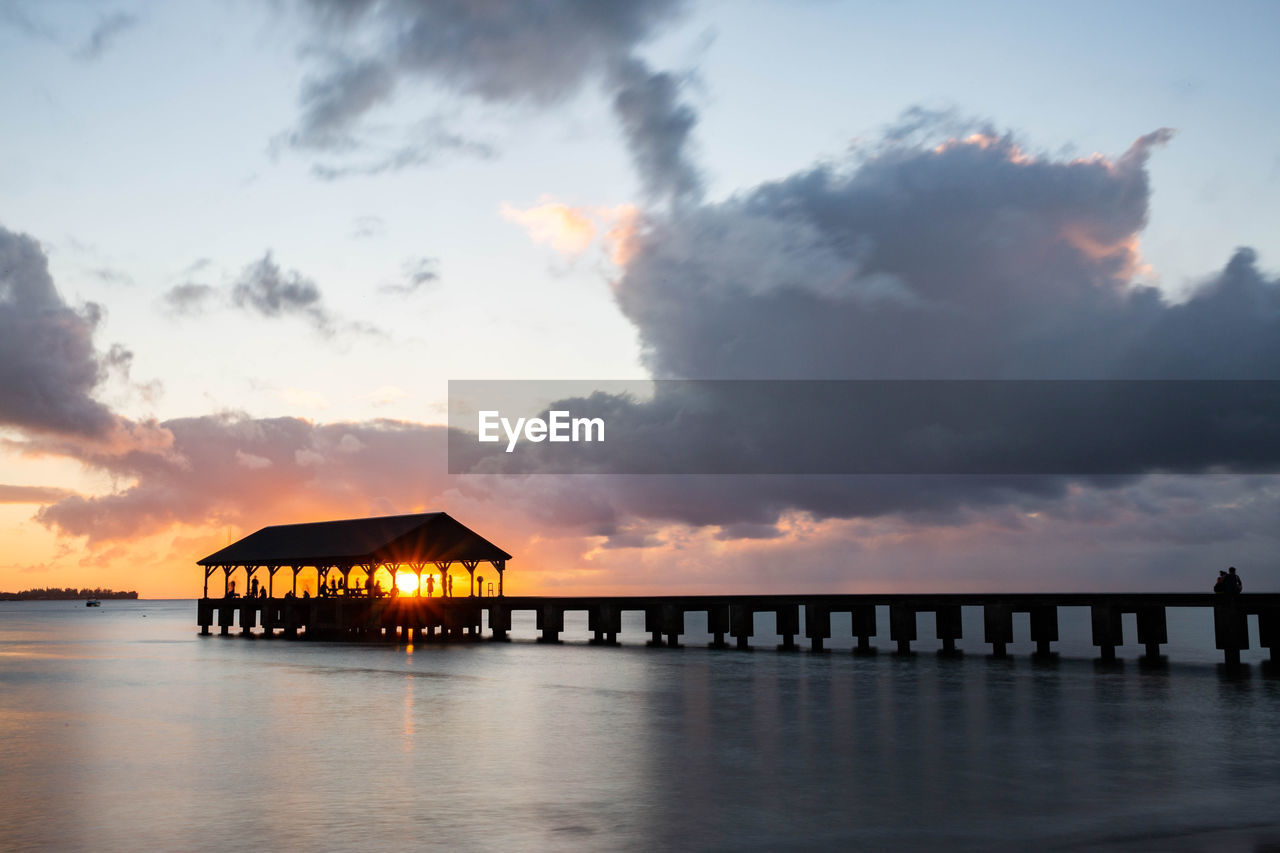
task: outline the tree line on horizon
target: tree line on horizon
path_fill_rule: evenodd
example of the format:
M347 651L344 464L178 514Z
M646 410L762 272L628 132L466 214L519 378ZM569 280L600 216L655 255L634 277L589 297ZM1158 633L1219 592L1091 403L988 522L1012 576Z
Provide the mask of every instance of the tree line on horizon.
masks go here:
M15 592L0 592L0 600L69 600L92 599L137 599L139 594L135 591L118 591L100 588L84 588L78 589L71 587L65 588L36 588Z

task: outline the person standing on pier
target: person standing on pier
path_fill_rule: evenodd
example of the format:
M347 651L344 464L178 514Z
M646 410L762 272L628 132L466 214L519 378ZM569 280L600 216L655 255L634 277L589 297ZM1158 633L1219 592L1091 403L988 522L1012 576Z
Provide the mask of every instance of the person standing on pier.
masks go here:
M433 597L434 585L435 585L434 576L429 574L426 579L427 591L427 597Z
M1228 570L1228 580L1229 578L1228 589L1229 592L1238 593L1242 592L1242 581L1235 567L1231 566Z

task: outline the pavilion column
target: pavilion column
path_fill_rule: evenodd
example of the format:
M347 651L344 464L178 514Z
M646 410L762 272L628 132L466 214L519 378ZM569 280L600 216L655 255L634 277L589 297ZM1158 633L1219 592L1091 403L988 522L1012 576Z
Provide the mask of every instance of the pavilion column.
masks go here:
M291 566L292 574L292 594L296 599L297 593L297 579L301 566L294 565Z
M469 575L469 597L475 597L475 571L479 561L473 560L463 560L462 562Z
M505 568L505 560L492 560L491 563L498 573L498 589L497 593L499 597L503 597L503 580Z
M422 574L424 567L424 565L420 563L414 563L413 567L417 580L417 586L415 592L415 597L421 597Z
M231 575L235 568L234 566L223 566L224 576L224 598L229 597L230 591L230 581Z
M449 561L437 561L435 565L440 574L440 588L442 597L448 597L447 581Z

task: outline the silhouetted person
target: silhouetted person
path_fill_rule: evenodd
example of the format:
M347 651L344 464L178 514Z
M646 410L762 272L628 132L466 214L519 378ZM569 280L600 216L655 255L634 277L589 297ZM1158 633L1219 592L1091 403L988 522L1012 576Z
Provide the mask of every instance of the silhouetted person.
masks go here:
M236 591L235 589L236 583L233 579L229 584L228 597L232 598L236 597Z
M308 587L308 589L304 589L303 598L309 599L311 596L310 592Z
M251 581L249 598L258 598L258 589L259 585L258 580L255 576Z
M433 595L434 587L435 583L433 575L428 575L426 582L427 584L427 596L430 597Z
M1228 592L1231 585L1229 577L1225 571L1220 571L1217 579L1212 590L1217 594L1224 594Z
M1242 592L1242 581L1240 577L1237 573L1236 568L1233 566L1228 569L1228 577L1230 582L1229 591L1233 593L1238 593Z
M452 576L447 576L447 593L448 597L452 597L453 581Z
M372 597L373 584L371 576L366 576L366 580L364 586L365 591L366 595Z

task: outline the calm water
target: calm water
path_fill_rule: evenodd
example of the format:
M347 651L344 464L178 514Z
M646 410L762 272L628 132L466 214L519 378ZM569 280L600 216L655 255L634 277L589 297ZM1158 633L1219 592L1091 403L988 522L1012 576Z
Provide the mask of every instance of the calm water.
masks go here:
M517 625L515 643L416 648L197 637L194 602L105 602L99 611L77 602L0 603L0 850L414 850L431 847L484 850L950 849L1263 850L1280 843L1280 683L1255 648L1243 677L1227 677L1217 666L1208 616L1170 611L1170 663L1160 668L1094 665L1084 613L1062 612L1063 655L1053 664L1033 664L1020 643L1013 661L989 660L972 639L963 659L938 659L929 640L912 656L706 651L692 635L685 650L646 650L639 622L618 649L534 645L532 623ZM966 636L981 638L981 612L966 610ZM566 618L566 640L588 636L584 626ZM932 636L932 624L921 618L919 636Z

